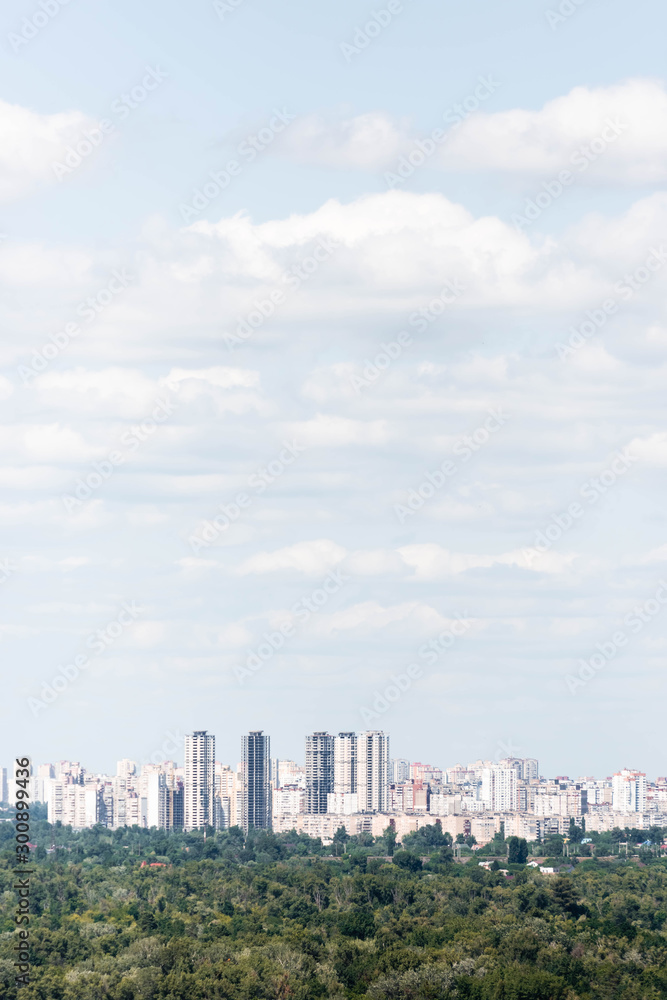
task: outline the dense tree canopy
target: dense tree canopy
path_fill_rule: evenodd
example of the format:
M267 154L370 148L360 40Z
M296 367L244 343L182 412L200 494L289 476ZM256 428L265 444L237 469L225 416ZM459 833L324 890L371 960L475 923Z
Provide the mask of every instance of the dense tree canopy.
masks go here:
M21 1000L295 1000L361 998L372 1000L651 1000L667 997L667 862L644 852L641 859L581 860L569 874L549 875L508 861L509 874L483 870L472 857L464 863L452 862L450 842L440 834L409 838L389 858L390 835L369 844L366 838L338 838L342 854L300 835L257 832L245 839L240 830L173 835L137 829L110 831L101 827L78 833L38 821L31 836L39 848L32 853L31 983L20 991ZM12 1000L20 994L14 985L15 907L11 823L0 825L0 998Z

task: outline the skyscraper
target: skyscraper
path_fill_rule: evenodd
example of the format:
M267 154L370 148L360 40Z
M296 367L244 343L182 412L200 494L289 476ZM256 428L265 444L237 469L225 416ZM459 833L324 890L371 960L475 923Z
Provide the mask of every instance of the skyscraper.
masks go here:
M250 829L271 829L272 807L270 762L270 737L263 735L263 731L251 731L243 740L244 787L243 804L244 808L243 823L246 832Z
M352 794L357 792L357 734L352 732L338 734L334 739L334 769L333 790L337 795Z
M198 731L185 736L184 824L186 830L198 829L207 826L215 826L215 804L214 800L215 786L215 736L207 734L207 731Z
M357 735L357 789L359 810L363 812L384 812L388 811L389 769L389 736L382 731L366 731Z
M312 814L327 813L327 795L333 791L334 777L334 738L326 732L317 732L305 738L306 782L305 811Z

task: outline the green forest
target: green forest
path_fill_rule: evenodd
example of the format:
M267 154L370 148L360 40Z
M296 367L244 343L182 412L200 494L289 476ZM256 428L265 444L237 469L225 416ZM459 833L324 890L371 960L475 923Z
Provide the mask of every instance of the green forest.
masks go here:
M618 831L585 845L593 856L568 859L567 871L549 876L523 863L530 846L496 837L497 860L487 872L464 844L457 847L435 826L405 838L398 847L391 829L382 838L348 837L341 830L331 847L301 835L253 831L246 838L240 829L173 834L138 829L74 831L33 819L31 864L30 983L15 986L16 910L14 824L0 822L0 998L28 1000L237 1000L293 1000L363 998L370 1000L612 1000L650 1000L667 997L667 859L658 858L640 831ZM562 862L563 837L548 846ZM530 845L531 852L544 854L546 845Z

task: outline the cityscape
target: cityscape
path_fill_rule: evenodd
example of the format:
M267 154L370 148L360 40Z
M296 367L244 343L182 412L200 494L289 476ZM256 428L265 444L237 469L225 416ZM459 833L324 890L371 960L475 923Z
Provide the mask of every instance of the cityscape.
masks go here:
M667 776L650 781L644 772L626 767L607 777L542 776L536 758L511 757L442 766L390 756L390 734L379 730L332 734L320 731L305 736L304 763L273 756L270 735L254 730L242 737L240 760L233 765L217 761L215 735L203 730L184 735L182 764L173 759L140 764L128 758L118 760L115 776L90 772L83 763L64 760L32 766L31 799L47 805L48 821L81 830L99 825L112 829L135 826L166 831L223 830L235 827L284 833L293 830L330 843L341 826L350 837L367 832L378 838L389 825L400 838L434 824L454 838L463 836L481 847L500 833L538 842L553 835L567 835L573 824L587 832L603 832L628 826L640 830L667 825ZM7 769L2 769L2 802L14 802L14 785Z

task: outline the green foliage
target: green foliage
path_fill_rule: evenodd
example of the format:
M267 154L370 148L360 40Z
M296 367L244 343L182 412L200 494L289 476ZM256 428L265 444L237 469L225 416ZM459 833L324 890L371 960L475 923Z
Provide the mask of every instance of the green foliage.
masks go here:
M453 862L451 845L437 828L426 838L414 837L387 862L388 833L372 844L367 837L337 839L348 851L341 855L311 838L256 830L245 838L241 830L173 835L139 829L110 831L101 827L78 833L37 820L32 842L45 849L31 856L31 983L19 992L14 985L15 906L11 824L0 824L0 1000L354 1000L667 1000L667 862L649 856L639 864L622 855L610 861L584 860L568 875L546 875L511 860L496 867L511 867L512 878L480 868L474 858L464 864ZM511 837L506 843L510 858L526 844ZM632 831L617 831L616 846L632 840Z
M508 849L508 862L512 864L525 864L528 856L528 845L526 840L512 835L507 841Z
M422 868L422 861L418 856L407 851L402 850L395 853L393 857L393 864L398 866L403 869L412 872L420 871Z

